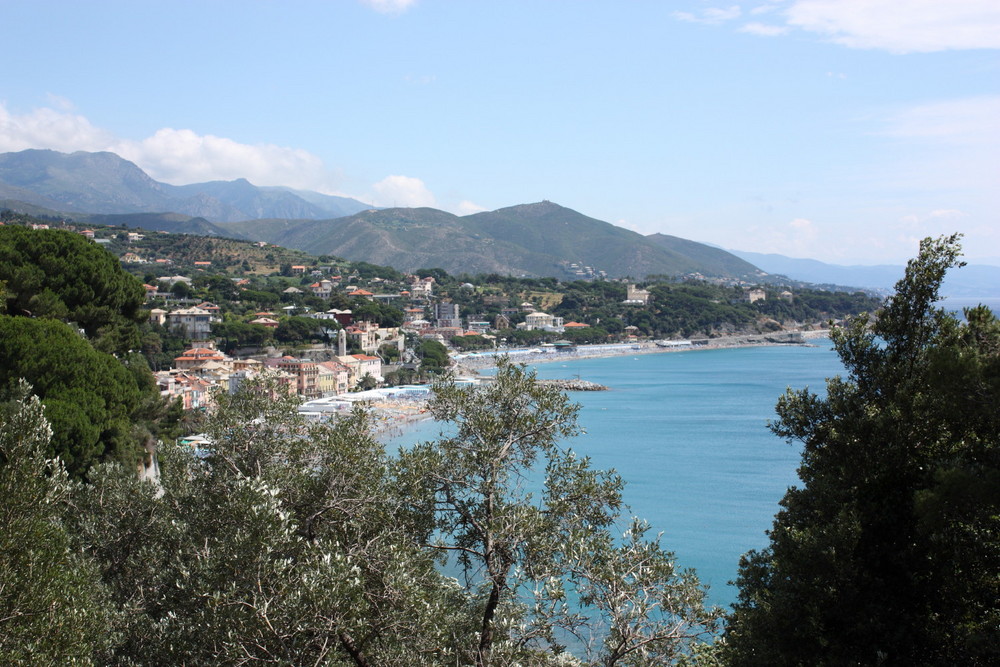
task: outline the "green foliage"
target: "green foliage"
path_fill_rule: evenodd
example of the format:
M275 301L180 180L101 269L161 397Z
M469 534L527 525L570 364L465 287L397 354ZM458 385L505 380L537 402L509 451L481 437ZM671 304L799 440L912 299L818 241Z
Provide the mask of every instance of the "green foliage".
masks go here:
M393 306L376 301L372 301L367 299L358 299L351 306L355 321L367 321L376 323L382 327L399 327L403 322L404 318L404 314L400 309Z
M450 341L451 345L457 349L466 351L490 349L494 346L492 341L480 335L467 335L463 336L455 336Z
M463 569L470 594L477 598L478 632L467 638L469 652L478 666L531 662L530 656L562 653L569 634L599 646L589 663L651 665L671 661L692 642L709 637L719 613L704 609L704 593L693 573L677 574L672 555L645 537L648 527L635 520L619 546L611 531L623 510L619 475L592 469L589 461L557 446L558 440L577 433L576 407L557 389L537 384L534 374L501 358L494 382L470 390L447 380L437 383L430 408L436 419L450 423L454 434L400 453L401 491L411 501L409 521L422 528L422 538L430 547L450 556ZM533 490L530 478L544 470L544 480Z
M298 343L323 340L324 336L323 331L325 324L322 320L299 316L283 317L273 332L275 340L284 343Z
M114 664L142 665L265 662L281 664L429 665L446 664L454 633L465 634L463 615L466 607L462 592L440 575L397 518L400 501L390 480L383 448L372 436L369 418L361 411L335 423L308 423L297 414L295 400L281 397L276 386L267 382L245 386L236 396L220 395L205 430L213 444L202 457L186 448L167 444L163 452L161 488L142 482L116 465L96 469L91 484L76 487L73 531L97 563L117 606L130 612L120 619Z
M14 387L21 378L28 380L44 403L54 432L47 453L59 456L72 474L79 475L95 462L107 456L130 460L137 454L136 444L131 436L133 415L138 407L141 393L135 376L113 356L96 350L69 326L60 322L22 317L0 316L0 357L4 362L0 367L0 387Z
M107 631L114 618L95 569L88 560L71 548L70 538L60 519L60 506L67 498L68 484L66 475L59 462L46 459L50 431L39 399L30 396L30 387L23 382L14 388L12 400L0 405L0 574L0 662L6 665L97 665L114 637Z
M1000 579L1000 400L1000 324L986 308L972 309L963 324L934 305L946 270L959 265L957 236L925 241L883 309L874 316L861 316L833 334L835 346L848 375L828 380L826 396L791 390L778 401L775 433L802 442L801 488L791 488L784 498L766 549L748 553L740 563L740 597L729 622L726 653L728 664L995 664L1000 657Z
M421 359L420 367L422 371L433 372L440 372L447 368L450 363L447 348L441 343L435 340L429 339L423 339L418 345L415 350L417 357Z
M228 318L221 322L214 322L211 326L212 335L217 338L219 347L227 353L231 353L238 348L247 347L259 347L264 345L274 338L271 330L263 326ZM306 336L313 334L313 328L304 327ZM286 327L286 331L291 327ZM300 335L299 340L303 340Z
M141 319L140 311L145 293L139 280L123 271L115 257L81 235L59 230L33 230L25 226L0 226L0 280L6 281L7 312L13 315L28 315L69 321L79 325L92 339L113 333L114 341L109 351L123 351L137 345L136 323Z
M563 641L572 633L597 648L585 664L651 665L672 661L710 636L716 614L703 608L703 592L691 574L675 571L673 557L635 520L620 540L612 537L621 507L622 480L557 447L556 439L575 432L575 409L559 391L540 385L525 370L502 363L496 383L471 393L443 382L431 409L455 425L455 435L389 458L373 435L371 417L361 409L334 422L310 422L296 411L297 401L269 380L248 383L235 395L220 394L203 428L211 444L199 451L167 441L160 452L161 475L155 484L137 478L133 467L110 463L93 467L87 482L71 482L59 466L43 459L48 431L39 401L20 388L14 406L0 412L0 653L6 664L67 664L138 665L248 663L354 665L581 664L564 652ZM459 561L472 569L466 586L440 573L438 552L460 552ZM543 467L545 478L536 499L524 480Z

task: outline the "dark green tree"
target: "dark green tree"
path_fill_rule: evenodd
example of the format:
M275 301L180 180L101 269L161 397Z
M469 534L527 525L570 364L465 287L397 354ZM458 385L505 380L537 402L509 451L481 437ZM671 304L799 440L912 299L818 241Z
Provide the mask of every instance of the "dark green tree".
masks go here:
M6 281L7 312L12 315L53 318L77 324L92 340L108 335L110 343L104 346L109 351L116 352L139 347L137 324L142 318L140 310L144 302L145 292L140 281L122 269L117 258L102 248L78 234L60 230L35 230L20 226L2 226L0 230L0 281Z
M133 436L133 419L140 404L141 393L135 375L113 356L96 350L78 333L62 322L24 317L0 316L0 387L14 388L22 378L29 382L46 407L46 415L54 430L47 454L59 456L72 474L79 475L95 462L107 456L113 456L127 462L139 453L138 444Z
M435 340L427 339L423 339L416 348L416 354L421 360L420 366L421 370L429 372L440 372L446 369L450 363L448 352L447 348L441 343Z
M748 553L741 562L738 599L728 625L726 657L730 665L835 665L858 664L986 665L1000 662L1000 479L1000 324L986 308L971 309L963 323L935 305L945 270L960 265L957 236L925 241L883 309L873 316L860 316L833 333L833 342L848 374L828 380L825 398L806 390L790 391L779 400L773 432L804 445L799 473L804 485L789 489L774 523L768 548Z

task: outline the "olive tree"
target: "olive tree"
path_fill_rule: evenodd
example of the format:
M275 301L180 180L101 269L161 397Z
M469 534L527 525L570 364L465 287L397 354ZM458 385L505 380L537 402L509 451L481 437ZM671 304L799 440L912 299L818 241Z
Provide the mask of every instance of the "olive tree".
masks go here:
M448 556L448 561L462 570L466 586L477 601L478 629L468 650L469 660L481 667L523 661L539 663L564 651L569 643L596 641L600 648L588 656L596 664L656 664L654 658L673 656L691 642L708 638L718 614L704 608L704 592L693 575L676 572L671 554L645 538L645 529L638 523L620 544L612 536L625 507L622 500L623 481L616 473L594 470L589 461L558 445L561 439L578 433L577 409L559 389L538 383L534 373L501 358L494 381L468 389L449 379L438 383L429 410L452 430L437 441L424 443L400 454L401 483L411 501L412 524L423 527L427 546Z
M61 504L65 501L69 487L67 475L58 459L47 459L45 453L51 433L41 401L30 394L30 386L22 381L15 389L9 401L0 405L0 662L7 665L37 665L98 664L112 640L105 629L111 626L114 616L92 562L72 546L71 540L61 519Z

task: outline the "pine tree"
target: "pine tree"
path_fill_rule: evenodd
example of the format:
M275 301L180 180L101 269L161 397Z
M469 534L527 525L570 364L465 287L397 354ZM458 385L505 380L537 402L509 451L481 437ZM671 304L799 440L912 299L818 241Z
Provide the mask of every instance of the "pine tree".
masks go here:
M803 485L789 489L774 523L768 548L746 554L740 565L738 601L731 616L726 636L729 665L997 664L1000 657L1000 472L1000 323L983 307L969 310L963 323L936 306L941 282L948 268L960 266L958 236L925 241L883 309L874 315L859 317L833 334L834 345L847 370L846 376L828 379L825 398L807 390L790 391L779 400L774 433L804 443L800 475Z

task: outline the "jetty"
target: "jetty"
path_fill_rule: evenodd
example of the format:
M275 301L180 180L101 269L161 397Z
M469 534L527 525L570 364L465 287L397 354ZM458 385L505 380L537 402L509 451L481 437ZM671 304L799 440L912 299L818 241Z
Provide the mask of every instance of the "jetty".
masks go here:
M538 380L538 383L545 386L551 386L556 387L564 391L605 391L609 389L608 387L594 382L580 379L548 379L544 380Z

